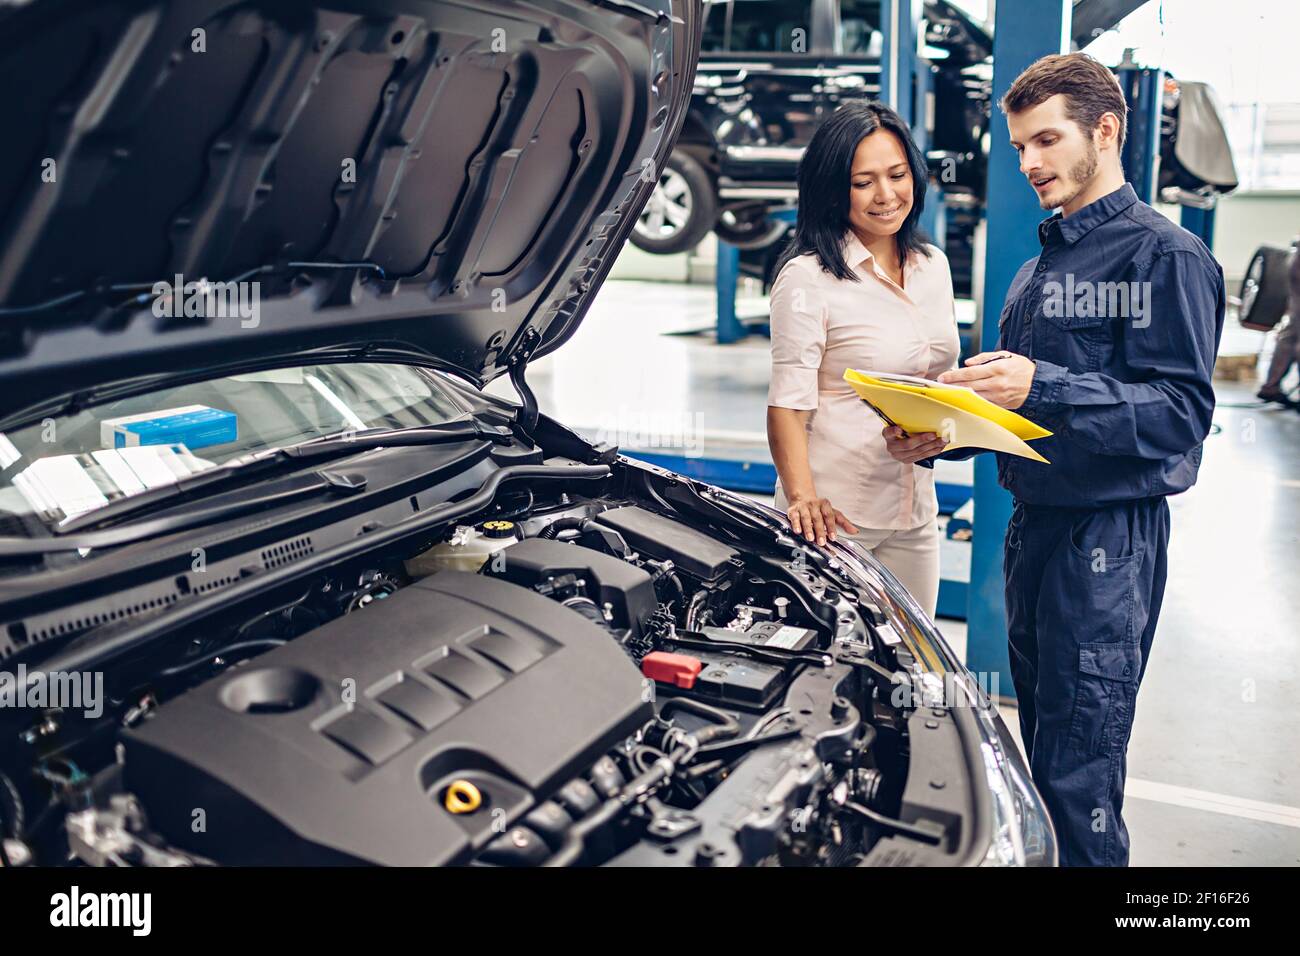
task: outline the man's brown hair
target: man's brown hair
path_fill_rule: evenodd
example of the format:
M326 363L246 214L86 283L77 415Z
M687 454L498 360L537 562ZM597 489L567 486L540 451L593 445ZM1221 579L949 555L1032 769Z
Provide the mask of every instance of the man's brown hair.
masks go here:
M1123 145L1126 132L1127 106L1118 81L1112 71L1088 54L1076 53L1046 56L1036 61L1018 76L999 103L1004 113L1018 113L1039 105L1056 94L1064 94L1066 116L1089 135L1095 130L1102 115L1107 112L1114 113L1120 121L1119 146Z

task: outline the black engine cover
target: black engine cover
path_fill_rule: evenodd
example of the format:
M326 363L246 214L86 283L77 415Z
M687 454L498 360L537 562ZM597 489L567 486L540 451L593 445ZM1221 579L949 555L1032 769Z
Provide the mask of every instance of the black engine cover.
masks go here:
M514 820L547 793L584 770L652 715L637 669L607 632L553 601L512 584L478 575L449 571L433 575L254 660L162 706L149 722L124 734L126 787L140 797L154 827L179 847L225 863L438 865L463 861L492 839L494 819ZM443 790L455 779L469 779L485 796L481 810L455 816L443 807Z

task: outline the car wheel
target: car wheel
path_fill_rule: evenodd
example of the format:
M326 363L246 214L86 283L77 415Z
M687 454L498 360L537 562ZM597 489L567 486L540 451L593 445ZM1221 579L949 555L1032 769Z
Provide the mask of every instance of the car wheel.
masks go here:
M1252 257L1245 274L1241 291L1241 303L1238 314L1240 323L1243 327L1254 330L1267 331L1276 326L1286 312L1288 293L1288 268L1291 251L1280 247L1264 245L1258 248Z
M666 255L690 250L704 238L716 222L717 199L713 184L706 170L693 156L680 151L673 151L660 176L658 184L640 215L629 240L636 246L648 253Z
M792 226L788 221L768 218L768 208L760 205L723 209L714 228L718 238L742 250L756 250L765 248L781 239Z

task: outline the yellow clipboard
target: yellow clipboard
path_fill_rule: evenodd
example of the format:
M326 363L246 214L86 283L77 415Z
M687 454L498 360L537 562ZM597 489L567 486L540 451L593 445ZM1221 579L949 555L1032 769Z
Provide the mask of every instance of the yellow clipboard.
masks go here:
M1012 411L996 406L967 387L937 383L909 376L845 369L844 378L863 401L872 407L883 420L910 433L932 432L948 439L947 449L969 447L1000 451L1045 463L1050 463L1025 443L1030 440L1050 436L1051 432Z

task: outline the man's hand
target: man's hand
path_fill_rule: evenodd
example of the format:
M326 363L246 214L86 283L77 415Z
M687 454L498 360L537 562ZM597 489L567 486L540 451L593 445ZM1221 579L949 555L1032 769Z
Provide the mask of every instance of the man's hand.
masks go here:
M788 515L792 529L797 534L801 534L809 541L815 541L819 545L824 545L828 539L835 540L837 525L849 533L857 533L859 529L855 526L839 511L833 508L828 499L809 496L798 496L789 502Z
M1021 355L1005 351L980 353L965 360L966 367L942 373L938 378L941 383L967 386L986 399L999 406L1011 410L1021 407L1028 395L1036 367L1033 361Z
M939 454L946 446L947 442L935 433L929 432L910 435L897 425L889 425L882 431L887 450L894 459L906 464L913 464L918 461Z

